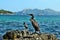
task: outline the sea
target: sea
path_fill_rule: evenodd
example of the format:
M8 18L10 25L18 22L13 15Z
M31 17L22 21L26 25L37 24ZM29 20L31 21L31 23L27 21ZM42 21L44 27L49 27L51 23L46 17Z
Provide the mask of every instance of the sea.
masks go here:
M28 31L30 32L34 32L35 31L30 21L30 19L31 17L27 15L0 15L0 39L7 31L14 30L21 30L21 31L25 29L23 23L25 22L28 26ZM53 15L55 16L49 15L42 15L44 16L40 15L36 16L38 15L34 15L34 18L39 25L40 31L42 33L46 33L55 34L57 38L60 38L60 15Z

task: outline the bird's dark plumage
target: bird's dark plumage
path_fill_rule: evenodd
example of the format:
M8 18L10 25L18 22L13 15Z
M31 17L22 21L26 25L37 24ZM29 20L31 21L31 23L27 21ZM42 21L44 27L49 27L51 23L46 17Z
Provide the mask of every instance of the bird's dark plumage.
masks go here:
M28 28L26 23L24 22L23 24L26 29Z
M36 33L36 31L40 32L39 26L37 22L35 20L33 14L28 14L32 17L31 18L30 20L35 30Z

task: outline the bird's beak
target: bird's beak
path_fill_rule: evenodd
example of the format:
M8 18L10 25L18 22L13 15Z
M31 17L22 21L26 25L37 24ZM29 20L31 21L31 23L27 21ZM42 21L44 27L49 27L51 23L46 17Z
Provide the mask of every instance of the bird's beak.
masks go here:
M33 17L33 14L28 14L28 15Z

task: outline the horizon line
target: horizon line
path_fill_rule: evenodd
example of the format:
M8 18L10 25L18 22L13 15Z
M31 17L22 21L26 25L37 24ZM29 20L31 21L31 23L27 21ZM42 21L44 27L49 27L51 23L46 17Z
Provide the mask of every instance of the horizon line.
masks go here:
M55 11L60 12L60 11L59 11L49 8L42 9L38 8L33 8L35 9L29 8L24 8L26 9L17 10L19 11L14 11L7 9L0 9L1 10L5 10L13 12L17 12L30 9L32 10L36 9L40 10L44 10L47 9Z

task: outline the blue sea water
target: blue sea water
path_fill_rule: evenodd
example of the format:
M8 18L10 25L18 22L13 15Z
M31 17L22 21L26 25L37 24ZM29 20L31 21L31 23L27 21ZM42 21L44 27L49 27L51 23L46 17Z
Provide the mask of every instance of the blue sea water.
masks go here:
M31 23L30 22L30 16L26 15L22 16L23 15L0 15L0 36L4 35L7 31L14 30L24 30L23 22L26 22L28 26L28 28L30 32L34 32L34 28L33 28ZM39 24L41 33L48 33L55 34L59 39L60 37L60 16L55 16L49 15L51 16L35 16L35 19L38 23Z

